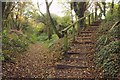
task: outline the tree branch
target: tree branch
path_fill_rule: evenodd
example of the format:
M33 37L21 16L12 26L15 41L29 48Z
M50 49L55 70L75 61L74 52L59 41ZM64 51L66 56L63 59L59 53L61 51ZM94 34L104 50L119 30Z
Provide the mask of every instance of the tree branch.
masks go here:
M40 10L39 2L37 2L38 9L40 13L44 18L45 16Z
M53 1L53 0L49 3L48 7L49 6L50 7Z

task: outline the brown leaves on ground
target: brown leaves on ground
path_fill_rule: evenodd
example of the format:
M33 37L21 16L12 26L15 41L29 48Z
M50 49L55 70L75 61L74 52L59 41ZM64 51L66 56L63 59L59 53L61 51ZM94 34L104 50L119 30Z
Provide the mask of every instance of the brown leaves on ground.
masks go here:
M94 44L89 43L85 43L87 40L87 42L89 41L93 42L95 41L95 37L93 33L91 33L89 37L85 36L79 36L79 38L76 38L77 43L76 44L74 43L69 46L71 46L69 51L73 52L88 53L86 54L79 54L68 56L71 58L78 58L82 60L57 60L61 58L61 54L63 49L63 39L59 40L54 44L56 45L52 45L51 50L49 50L43 46L45 45L43 44L38 43L34 44L31 44L29 47L28 51L23 53L24 54L17 54L15 55L16 59L15 63L8 63L4 62L3 65L3 77L5 77L10 78L8 77L16 78L20 77L31 78L93 78L100 77L102 74L96 69L94 64L93 61L92 61L95 49L94 48ZM60 70L55 68L54 66L55 66L59 63L72 66L89 67L87 68L72 68L62 69ZM93 26L94 30L91 28L90 28L91 30L88 29L87 31L95 31L95 29ZM85 33L81 35L88 35L86 34ZM78 44L78 43L82 43L83 44Z
M35 77L39 78L37 77L42 78L49 77L50 74L54 74L55 70L49 66L53 66L56 61L56 57L55 59L57 53L53 52L55 53L51 53L47 48L45 48L43 44L35 43L37 44L32 44L29 46L29 50L28 51L23 53L24 54L17 54L15 55L16 59L15 63L5 63L4 61L3 66L3 77L7 77L7 78L11 77L15 78L22 77L35 78Z
M58 65L65 65L61 67L65 67L62 69L56 68L55 72L56 78L100 78L102 77L102 73L100 71L99 72L95 66L94 61L93 63L93 59L95 52L95 48L93 43L95 43L95 33L95 27L90 27L89 28L89 29L83 33L77 36L75 44L73 41L70 45L70 49L69 52L75 53L79 53L77 54L73 54L69 53L67 56L67 58L69 58L68 60L64 60L64 59L60 61L62 62L58 63L56 64ZM89 30L94 32L92 33L85 33L88 31L90 31ZM71 68L70 66L75 66ZM88 67L86 68L81 68L83 67ZM89 34L89 36L85 36L87 35ZM94 28L93 30L92 28L93 28ZM80 68L77 68L78 67Z

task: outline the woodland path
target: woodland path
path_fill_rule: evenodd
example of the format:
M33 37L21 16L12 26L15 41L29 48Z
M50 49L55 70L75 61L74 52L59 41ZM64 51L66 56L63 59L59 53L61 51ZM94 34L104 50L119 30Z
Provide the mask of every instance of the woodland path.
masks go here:
M15 59L16 57L15 62L10 62L4 63L3 61L3 72L2 70L3 74L3 77L6 78L22 78L20 77L27 78L39 78L48 77L49 74L53 74L51 73L55 71L51 69L47 66L51 66L54 65L55 62L53 56L54 56L52 52L51 54L50 52L47 48L42 45L44 44L37 43L35 44L31 44L29 47L28 51L25 52L21 54L16 54L15 57Z
M84 31L83 31L76 37L76 41L70 45L70 50L66 53L66 57L65 57L60 61L56 62L58 61L55 60L54 53L52 53L47 49L39 43L33 44L29 46L29 50L27 52L23 53L25 55L19 54L18 54L14 57L16 57L16 62L3 63L3 77L8 78L16 78L20 77L29 78L99 78L102 76L101 73L96 68L94 64L93 59L95 52L95 38L96 30L98 27L99 22L96 22Z

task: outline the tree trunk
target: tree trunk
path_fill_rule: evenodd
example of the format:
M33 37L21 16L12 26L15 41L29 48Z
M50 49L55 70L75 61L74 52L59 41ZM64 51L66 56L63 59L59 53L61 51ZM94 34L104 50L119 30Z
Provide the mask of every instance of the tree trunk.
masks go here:
M97 19L97 4L95 2L95 22Z
M79 19L83 17L84 17L84 15L86 8L86 2L73 2L72 4L74 5L72 5L75 12ZM79 24L78 27L78 31L79 33L81 27L82 29L85 25L85 22L84 21L86 20L83 19L79 21L78 24Z
M118 3L118 20L120 20L120 0Z
M46 7L49 19L53 29L59 38L60 38L64 37L58 32L53 20L50 13L49 9L49 5L47 1L47 0L46 1Z
M2 18L4 13L6 2L2 2Z
M114 6L114 0L112 0L111 9L111 14L113 14Z
M48 29L48 34L47 32L48 36L49 41L52 37L51 30L49 26Z
M46 25L47 26L47 35L48 35L48 38L50 40L52 38L51 29L50 27L52 26L50 24L49 14L48 13L49 11L48 10L49 9L49 5L48 8L46 8L47 18L46 18L46 22L48 23ZM46 6L47 7L47 6Z
M102 2L103 6L103 12L104 10L103 15L106 16L106 3L104 2Z

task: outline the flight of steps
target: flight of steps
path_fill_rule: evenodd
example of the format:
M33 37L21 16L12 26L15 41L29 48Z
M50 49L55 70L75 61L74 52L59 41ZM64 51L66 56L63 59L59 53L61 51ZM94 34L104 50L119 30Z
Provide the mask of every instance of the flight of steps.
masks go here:
M55 68L54 66L56 72L55 75L56 78L94 78L98 76L96 75L97 73L95 69L95 66L92 60L94 52L95 52L94 45L95 43L93 34L94 36L96 29L97 29L99 24L100 24L100 20L99 22L95 22L88 28L84 31L80 32L80 34L76 37L76 41L71 44L70 49L66 54L65 52L66 57L62 59L61 63L56 64Z

